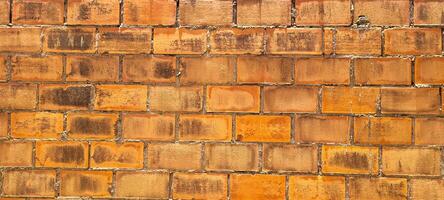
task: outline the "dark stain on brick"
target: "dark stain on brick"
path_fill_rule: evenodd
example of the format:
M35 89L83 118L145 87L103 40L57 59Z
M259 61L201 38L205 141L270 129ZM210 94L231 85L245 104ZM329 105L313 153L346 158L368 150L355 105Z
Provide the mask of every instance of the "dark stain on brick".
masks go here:
M106 40L122 41L127 42L147 42L148 40L148 35L146 34L137 34L131 33L113 32L106 32L101 34L101 39Z
M41 19L41 16L43 12L43 7L42 3L30 2L26 3L24 3L24 5L23 9L20 10L20 18L19 16L18 20L37 20Z
M91 86L73 86L65 89L63 88L58 88L46 91L44 91L42 98L42 103L48 102L59 105L64 106L88 107L91 98L92 98L91 94L92 88Z
M171 62L156 62L154 66L154 76L157 78L161 78L168 79L174 76L175 76L175 71Z
M428 10L426 6L421 5L417 8L414 9L418 9L418 18L421 20L427 20L428 18Z
M423 32L415 32L415 45L418 49L422 49L426 48L426 34Z
M186 39L182 40L175 40L170 43L172 44L170 44L173 49L180 50L196 52L200 52L203 51L204 47L204 44L202 40L198 39Z
M89 60L83 59L81 60L80 61L78 65L79 73L82 76L88 76L92 73L91 72L93 69L92 63Z
M112 134L114 130L113 128L114 124L112 124L112 120L104 118L100 119L93 119L85 117L77 117L73 119L72 123L71 132L77 134L86 134L101 135L105 135Z
M114 157L114 155L111 151L111 150L105 147L99 146L97 146L94 151L94 155L93 153L92 158L97 164L103 163L108 161L112 161Z
M49 177L45 175L31 175L31 173L28 173L24 172L21 176L21 178L17 179L17 181L13 183L10 183L15 185L15 189L14 193L18 195L39 195L39 194L42 190L47 191L52 189L48 189L46 184L30 184L30 180L33 183L48 183L48 186L54 186L55 182L55 180L53 177Z
M198 135L205 134L205 128L200 120L191 119L189 120L184 120L181 125L182 129L182 131L181 129L182 134Z
M276 34L277 40L277 46L279 51L311 51L315 50L315 45L314 40L315 42L316 38L313 34L309 33L300 32L298 33L278 33Z
M355 169L368 169L370 166L367 155L362 154L355 152L347 152L343 153L336 153L331 160L332 164L340 166L342 166Z
M208 181L207 179L201 178L203 179L199 179L185 180L183 181L176 179L177 183L174 188L178 193L197 194L215 193L222 192L224 187L224 182L219 180L215 181Z
M78 183L78 187L80 190L81 191L94 191L98 190L98 182L92 178L87 176L81 175L80 176L77 183Z
M221 33L216 33L214 39L216 44L215 48L217 49L226 50L233 49L246 50L254 48L254 42L255 39L253 35L246 35L244 34L236 36L234 33L228 32L219 32Z
M52 49L67 50L87 50L93 47L94 33L92 32L86 32L81 29L55 29L48 32L47 38L47 44L48 48Z
M79 20L86 20L90 19L91 13L91 7L89 5L85 4L81 4L79 7L79 14L77 18Z
M52 161L60 163L71 163L82 164L85 160L84 156L85 150L82 145L77 145L75 146L53 146L48 149L47 157L49 157Z

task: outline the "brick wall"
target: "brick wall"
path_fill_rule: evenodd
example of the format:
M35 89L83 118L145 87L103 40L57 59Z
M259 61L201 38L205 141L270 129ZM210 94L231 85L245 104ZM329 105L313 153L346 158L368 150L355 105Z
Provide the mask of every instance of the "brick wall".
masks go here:
M444 200L444 62L443 51L444 1L440 0L67 0L0 0L0 199L74 199L82 197L103 199L116 198L168 199L341 200L402 200Z

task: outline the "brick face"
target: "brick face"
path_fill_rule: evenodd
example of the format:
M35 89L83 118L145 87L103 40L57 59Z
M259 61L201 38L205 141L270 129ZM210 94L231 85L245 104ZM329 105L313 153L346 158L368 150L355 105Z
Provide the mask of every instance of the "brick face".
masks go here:
M256 86L212 86L207 88L207 107L207 111L212 112L258 112L260 108L260 88Z
M28 142L19 142L21 143L13 142L1 142L0 145L0 149L2 153L0 156L0 166L4 167L13 166L23 166L23 167L32 165L32 143Z
M40 50L41 42L40 38L41 30L40 28L0 28L0 52L16 51L21 52L39 52Z
M322 116L302 115L298 115L295 119L295 140L299 142L320 142L343 143L349 143L350 124L350 117L344 116Z
M12 22L15 24L63 24L64 12L64 1L62 0L20 0L14 2L12 14Z
M206 38L207 31L203 29L197 29L175 28L155 28L153 37L156 38L153 43L154 53L159 54L203 54L206 50L207 41Z
M316 87L276 87L272 86L264 88L264 111L267 112L315 112L317 109L317 94L319 89Z
M92 25L97 24L108 25L119 24L119 2L114 0L98 0L94 1L88 0L69 0L67 6L68 6L67 11L67 20L68 24Z
M376 118L372 117L358 117L354 119L354 137L356 143L367 144L411 144L412 123L412 119L408 118L379 117Z
M289 54L312 55L318 55L322 54L322 39L321 41L322 34L322 30L315 28L293 28L289 29L278 28L274 29L267 29L267 39L266 52L269 54Z
M305 172L317 172L317 162L318 158L317 151L317 147L313 146L304 146L284 144L267 144L263 146L264 169L268 171L282 171Z
M380 93L378 88L362 87L323 87L322 90L322 112L327 113L376 113L376 103Z
M328 199L337 200L345 198L345 178L337 176L291 176L289 179L289 200L304 199Z
M442 11L444 10L444 4L442 4L442 2L435 0L430 1L424 0L415 0L414 2L415 6L414 15L414 24L417 25L441 25L444 23L443 19L443 15Z
M113 175L111 171L61 171L61 195L66 196L88 196L103 197L107 197L112 196L108 189L112 182L112 175Z
M232 2L229 0L184 0L179 2L179 21L181 25L230 25L232 22L233 11L232 6Z
M236 124L237 126L236 131L237 135L236 138L238 141L249 142L290 142L291 122L291 118L288 116L275 116L267 115L269 116L259 115L246 115L244 116L238 116L236 119Z
M392 85L410 85L412 81L411 74L411 63L410 59L402 58L361 58L354 61L354 68L355 82L360 85L385 85L383 84ZM414 71L417 73L417 70Z
M425 57L423 58L417 58L415 62L415 83L420 84L444 84L444 69L441 67L444 62L444 59L439 57L435 58L429 58Z
M34 57L22 56L18 56L11 59L11 80L32 81L62 81L63 65L63 60L61 56L54 56Z
M291 1L289 0L253 0L239 0L237 3L237 23L243 25L289 25L291 21Z
M440 153L439 149L435 148L402 148L388 147L382 149L382 172L387 175L412 175L410 176L419 175L440 175Z
M399 178L362 178L354 177L350 179L350 199L361 199L365 200L376 199L388 199L399 200L406 199L407 195L407 180ZM390 188L390 190L386 190L385 188Z
M410 4L409 0L380 1L376 0L359 0L354 2L355 16L359 16L363 15L367 16L372 24L377 25L396 25L401 26L409 24L409 14Z
M351 0L334 0L330 1L318 0L302 0L296 2L296 25L311 25L315 26L324 25L349 25L351 22L351 11L350 13L351 5Z
M441 54L442 50L442 34L441 29L431 28L411 28L407 29L391 29L384 31L385 38L384 52L388 55L428 55Z
M118 56L68 56L66 59L66 80L71 82L78 81L118 81L119 61Z
M19 170L21 171L9 171L3 175L3 191L5 195L24 196L50 197L54 197L55 193L54 189L56 181L56 172L49 170L39 170L25 171Z
M338 173L361 174L376 174L378 169L378 153L379 151L377 147L371 147L349 146L323 146L322 151L323 151L322 158L323 166L322 170L326 173Z
M17 138L50 138L54 139L59 138L61 133L63 132L63 114L61 113L37 112L39 113L25 112L16 112L11 114L11 133L12 137Z
M229 28L222 28L212 32L210 37L211 53L214 54L261 54L263 51L264 29L254 28L243 29Z
M300 59L296 59L295 66L295 82L298 84L349 84L350 80L350 59L336 59L314 58L302 58Z
M274 84L272 83L283 84L292 83L293 60L291 58L269 57L251 57L243 56L237 58L237 82L242 83L267 83Z
M173 184L172 188L173 192L173 197L180 199L225 199L227 192L227 176L223 174L205 174L201 173L197 174L185 173L176 173L173 178Z
M439 90L436 88L383 88L381 91L381 109L382 113L400 113L435 114L439 112Z
M126 0L124 4L124 14L123 18L124 24L133 25L171 25L175 23L176 13L176 4L175 0Z
M92 168L143 168L143 150L144 146L143 143L135 142L131 142L119 144L112 142L95 142L91 144L91 157L90 164Z
M277 175L259 175L239 174L235 174L230 177L230 185L231 199L235 200L242 199L281 199L285 198L285 177Z
M135 172L118 172L116 175L116 196L121 197L128 197L151 198L168 198L169 176L167 173L157 173ZM145 188L153 188L152 190L148 190ZM145 187L139 187L143 185Z

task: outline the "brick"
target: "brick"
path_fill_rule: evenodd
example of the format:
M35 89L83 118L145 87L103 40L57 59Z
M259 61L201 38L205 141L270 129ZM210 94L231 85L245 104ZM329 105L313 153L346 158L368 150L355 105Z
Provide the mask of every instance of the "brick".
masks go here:
M354 67L355 83L362 85L382 85L386 84L395 85L410 85L412 81L411 76L411 60L407 58L359 58L354 61Z
M296 59L295 66L295 82L298 84L350 84L350 59L342 58L333 58L335 59L327 58L303 58L299 59Z
M345 195L345 178L338 176L290 176L289 181L289 200L305 199L330 200L339 200L344 199Z
M267 175L257 174L253 175L249 174L234 174L230 176L230 195L232 200L247 199L267 199L271 200L284 199L285 197L285 176L273 175Z
M410 8L410 4L409 0L395 0L389 1L367 0L359 0L354 2L354 12L355 16L361 16L363 15L367 17L372 25L381 26L381 25L390 26L402 26L409 25Z
M0 102L0 109L35 109L37 102L36 98L37 92L37 86L34 84L26 84L12 83L8 84L4 83L0 83L0 94L2 94L2 99Z
M209 57L204 56L200 57L185 57L181 58L180 63L180 73L181 71L180 80L180 84L220 84L229 83L233 82L234 76L234 72L235 58L231 57Z
M151 49L151 36L152 30L148 28L100 28L98 31L99 36L98 49L98 53L132 53L136 54L141 53L150 53Z
M115 25L119 24L119 16L120 12L119 10L120 6L119 1L113 0L69 0L67 3L67 24L90 25Z
M437 114L439 111L439 88L381 88L381 109L382 113L390 113L413 114Z
M442 51L442 34L441 29L435 28L397 28L393 29L389 29L384 31L385 38L384 45L384 53L388 55L430 55L437 54L441 55Z
M382 149L382 171L384 175L407 175L411 176L420 175L440 175L440 164L441 160L440 155L440 150L437 148L408 148L386 147Z
M124 11L123 20L124 24L133 25L174 25L176 18L176 0L126 0L123 6Z
M8 65L9 59L5 56L0 56L0 82L6 81L7 79L7 77L9 72L8 71Z
M9 125L8 127L9 122L8 117L8 113L0 112L0 138L7 137L8 133Z
M125 82L139 82L162 83L174 83L176 79L176 58L169 56L154 56L156 57L148 56L125 56L123 60L123 65L122 80Z
M40 41L41 28L34 28L28 27L30 28L0 28L0 52L40 52L41 40Z
M122 134L123 138L128 139L155 140L166 141L174 140L175 120L174 115L170 115L166 114L162 115L150 114L124 114L122 120Z
M414 132L415 140L415 144L426 145L443 145L444 143L444 119L442 118L416 118L415 121L415 127Z
M295 119L295 139L297 142L310 143L314 142L319 143L349 143L350 125L351 119L347 116L323 116L301 115L297 115Z
M90 102L92 98L92 93L93 89L91 85L40 85L39 92L39 96L40 108L46 110L69 110L67 109L85 110L89 108Z
M266 32L267 37L266 50L267 54L289 54L312 55L322 55L322 29L314 28L274 28L272 29L267 29Z
M113 173L110 171L61 171L61 196L83 196L106 197L110 197L111 195L109 188L111 186Z
M66 80L69 81L118 81L119 60L119 56L112 56L102 55L100 56L67 56L66 61Z
M281 171L304 172L311 172L316 173L318 168L317 164L318 160L317 147L315 146L308 146L285 144L264 144L263 149L263 153L264 171Z
M263 51L264 33L264 29L258 28L247 28L243 29L235 28L220 28L211 32L210 39L210 44L211 48L210 53L215 54L261 54Z
M412 182L411 198L414 199L443 199L444 197L444 181L439 179L435 180L431 179L412 179L411 184Z
M438 57L434 58L430 57L429 58L423 57L417 57L415 61L415 83L418 84L444 84L444 69L442 66L444 63L444 58Z
M101 113L68 113L67 120L67 130L69 138L88 139L113 139L117 132L117 121L119 117L117 114Z
M11 115L11 133L12 137L17 138L42 138L47 139L51 138L55 139L60 138L63 131L63 113L35 112L12 112Z
M182 25L215 25L213 26L231 25L232 23L233 9L232 0L184 0L179 2L179 23Z
M258 146L255 144L227 144L229 143L221 144L213 144L209 143L205 145L205 162L204 160L206 170L224 170L247 171L257 171L259 162L258 157Z
M324 51L324 55L333 55L335 52L335 42L332 42L336 40L335 36L337 31L335 28L331 28L325 27L323 29L324 38L323 41Z
M381 28L358 29L348 28L337 28L335 38L336 43L335 50L336 54L340 54L341 55L345 54L362 55L381 55L381 48L382 50L381 41Z
M65 27L61 28L51 27L49 28L45 28L43 33L44 35L43 51L48 52L87 53L94 53L96 50L96 28L69 28ZM40 40L39 38L35 38L36 40Z
M38 167L55 167L78 168L84 168L88 167L88 143L84 142L76 142L72 141L68 142L56 141L40 141L36 143L35 150L35 165Z
M230 141L232 137L232 116L228 115L180 115L179 134L179 140L189 141L204 140L209 140L213 141L217 140L224 141Z
M242 116L236 116L236 140L243 142L290 142L291 136L291 120L290 116L278 115L273 116L271 115L246 115Z
M239 0L237 3L237 24L242 25L290 25L291 21L291 1L289 0Z
M440 25L444 24L444 4L439 0L414 0L415 10L414 8L413 19L415 25Z
M269 57L261 56L257 57L249 56L243 56L237 58L237 82L242 83L259 83L282 84L287 84L292 82L292 75L293 67L294 63L292 58L276 57Z
M137 172L117 172L116 179L116 197L135 197L158 198L168 199L169 177L169 173L159 173Z
M16 56L11 59L11 80L34 81L62 81L63 61L61 56Z
M361 87L332 87L328 86L322 88L322 112L325 113L376 113L376 105L380 92L379 88Z
M375 199L388 200L403 200L407 198L407 180L400 178L372 178L354 177L350 177L350 199L352 200L356 199L363 200L371 200Z
M95 98L94 107L97 110L113 110L136 111L146 111L147 93L147 87L142 85L101 85L96 87L96 94Z
M189 173L175 173L173 177L173 186L172 184L173 198L176 199L225 199L227 195L227 175L223 174L217 174L199 173L195 174Z
M0 142L0 152L2 152L0 155L0 166L5 167L17 167L22 166L22 167L26 166L31 167L32 165L32 156L33 147L32 143L28 142Z
M412 118L382 117L356 117L354 120L354 139L355 143L362 144L380 144L384 145L389 144L411 144L412 124Z
M260 106L260 88L257 86L208 86L207 89L207 97L206 95L207 104L206 104L208 112L259 112Z
M10 7L10 1L6 0L2 0L1 2L0 0L0 24L7 24L9 23Z
M350 146L322 146L322 172L327 173L336 173L359 174L378 174L378 159L379 151L378 147L372 147Z
M318 94L319 88L315 87L304 87L306 86L298 87L281 87L271 86L264 88L264 112L315 112L317 109Z
M351 4L350 0L334 0L330 1L318 0L302 0L296 2L296 16L295 20L297 25L351 25Z
M12 21L15 24L34 24L38 25L43 24L63 24L64 12L64 0L19 0L13 2Z
M12 195L16 196L18 195L22 196L53 197L57 194L55 194L56 173L55 171L45 170L33 170L31 171L16 170L12 171L9 171L3 174L3 195Z
M163 169L186 170L196 170L201 169L201 144L188 144L166 143L160 144L148 144L148 167L151 169Z
M202 110L203 98L203 89L200 87L185 87L163 86L159 86L155 87L150 87L150 109L153 111L177 111L196 112Z
M207 30L203 29L198 29L176 28L154 28L154 39L153 46L155 54L202 54L206 52L207 44Z
M144 160L143 156L144 152L144 144L137 142L116 143L112 142L93 142L91 145L91 154L90 166L93 168L142 168Z

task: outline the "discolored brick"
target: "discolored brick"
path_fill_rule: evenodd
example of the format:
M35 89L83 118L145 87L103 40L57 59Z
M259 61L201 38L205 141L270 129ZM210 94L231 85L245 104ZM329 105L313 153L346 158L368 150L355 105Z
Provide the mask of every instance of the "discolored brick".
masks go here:
M114 142L93 142L91 145L91 157L90 164L91 168L143 168L143 154L144 145L143 143L135 142L116 143Z
M175 118L173 115L163 114L165 115L147 114L124 114L122 121L122 134L123 138L128 139L154 140L167 141L174 139Z
M69 141L71 142L53 141L40 141L36 143L35 152L35 165L38 167L55 167L78 168L84 168L88 167L88 143L84 142L77 142Z
M229 141L232 137L232 116L228 115L180 115L179 134L179 139L187 141L206 140L212 140L210 141L218 140Z
M412 182L412 190L411 195L412 199L443 199L444 197L444 180L436 179L412 179L411 184Z
M235 59L231 57L212 57L203 56L201 57L185 57L181 58L180 63L180 84L218 84L229 83L233 82L234 76L234 71Z
M258 146L255 144L212 144L210 143L205 145L205 162L204 160L206 170L219 170L252 171L258 171L258 156Z
M207 45L207 41L206 37L207 33L207 30L201 29L174 28L155 28L153 37L154 39L153 46L155 54L202 54L206 51Z
M376 104L380 94L379 88L361 87L335 87L327 86L322 88L322 112L325 113L376 113Z
M84 110L88 109L92 96L92 91L93 89L91 85L66 85L52 84L50 85L40 85L39 90L39 96L40 108L46 110L66 110L71 109Z
M17 0L13 2L12 21L15 24L34 24L38 25L43 24L63 24L64 12L64 0Z
M206 94L207 92L206 101L207 99L206 110L209 112L259 112L260 104L260 88L257 86L208 86Z
M320 0L300 0L296 2L296 16L295 20L297 25L351 25L351 4L350 0L332 0L328 1Z
M444 24L444 4L439 0L414 0L415 10L414 8L413 16L413 20L415 25L440 25Z
M28 167L32 166L32 156L33 146L31 142L2 142L4 141L0 142L0 152L2 152L0 155L0 166L5 167L17 167L19 166L24 167Z
M253 175L249 174L234 174L230 176L230 195L232 200L247 199L283 199L285 198L285 176L273 175L267 175L257 174Z
M299 87L283 87L271 86L264 88L264 112L270 113L271 112L315 112L317 109L318 93L319 87L309 87L303 86Z
M307 199L308 200L340 200L344 199L345 195L345 178L340 176L290 176L289 181L289 200Z
M434 84L432 85L444 84L444 69L442 66L444 63L444 58L438 57L417 57L415 61L415 83L418 84Z
M94 106L95 110L113 110L136 111L146 111L147 93L147 87L142 85L101 85L96 87L96 92Z
M395 178L371 178L352 177L350 180L350 200L371 200L375 199L386 200L403 200L407 198L407 179Z
M98 53L123 53L128 54L151 53L151 36L152 30L148 28L117 28L98 28Z
M123 23L130 25L174 25L176 18L176 0L126 0L123 6L123 10L124 14L123 17Z
M92 25L112 25L119 24L119 12L120 14L119 7L119 1L113 0L68 0L67 7L67 24Z
M229 25L232 23L233 9L232 0L183 0L179 2L179 23L182 25L212 25L216 26Z
M415 127L414 131L415 139L415 144L422 145L440 145L444 144L444 119L442 118L416 118L415 121Z
M364 144L384 144L382 145L391 144L411 144L412 123L412 119L408 118L384 117L355 117L354 122L354 137L355 143Z
M156 86L150 88L150 109L154 111L181 111L194 112L202 110L203 93L203 89L200 87L185 87L163 86Z
M102 55L100 56L67 56L66 61L66 80L69 81L118 81L119 56L112 56Z
M318 143L322 143L326 142L331 143L349 143L350 123L351 119L347 116L323 116L301 115L297 115L295 119L295 140L298 142L310 143L314 142Z
M318 156L317 152L318 148L315 146L309 146L286 144L264 144L263 149L263 154L264 170L269 171L281 171L304 172L317 172L318 165L317 167Z
M274 84L272 83L281 84L287 84L292 82L293 59L289 58L279 57L270 57L260 56L256 57L250 56L242 56L237 58L237 82L242 83L267 83Z
M173 194L173 198L178 199L225 199L227 194L227 175L223 174L217 174L199 173L195 174L189 173L175 173L173 177L173 183L172 188Z
M118 116L117 114L99 113L69 113L67 117L67 131L70 138L89 139L110 139L114 138L117 131L117 124Z
M94 53L96 50L96 28L79 28L75 27L71 28L64 27L60 28L54 27L46 28L43 30L44 38L43 51L48 52L59 52L82 53ZM37 38L35 39L38 41L41 39Z
M245 29L233 28L220 28L211 32L210 39L210 44L211 48L210 53L215 54L261 54L263 51L264 33L264 29L258 28L249 28Z
M61 196L83 196L106 197L110 197L111 195L110 190L109 192L109 187L111 187L113 173L110 171L61 171Z
M365 16L369 19L371 24L378 26L382 25L389 26L398 26L409 25L410 9L410 0L394 0L390 1L368 0L358 0L354 2L354 12L355 16Z
M274 28L272 29L267 29L266 32L267 43L266 44L266 53L271 54L289 54L312 55L322 55L322 30L317 28Z
M9 126L8 113L4 112L0 112L0 138L2 138L7 137L9 128Z
M408 175L410 176L421 175L425 176L430 175L440 175L440 150L437 148L418 148L390 147L386 147L382 149L382 171L384 175Z
M435 28L396 28L392 29L384 30L384 53L388 55L432 55L437 54L441 55L442 51L442 34L441 29Z
M63 61L61 56L16 56L11 58L11 80L32 81L62 81L63 65Z
M291 21L291 1L289 0L238 0L237 3L237 24L244 25L289 25Z
M295 66L295 82L298 84L350 84L350 59L342 58L333 58L335 59L327 58L302 58L296 59Z
M41 40L40 41L41 28L35 28L31 27L25 28L8 28L0 27L0 52L16 52L14 51L22 52L26 52L33 53L40 52Z
M9 59L5 56L0 56L0 82L6 81L8 77L7 77L9 73L8 70L8 65Z
M174 83L176 79L176 58L168 56L154 56L156 57L148 56L125 56L123 60L123 67L122 80L126 82L134 82L169 83Z
M358 174L377 174L378 170L378 159L379 151L378 147L371 147L349 146L322 146L322 171L325 173L335 173Z
M138 172L122 172L116 172L116 197L133 197L165 199L168 198L169 178L169 173L160 173Z
M46 170L32 170L28 171L20 170L16 170L12 171L9 171L3 174L3 194L8 195L20 196L47 197L53 197L56 195L55 191L56 175L56 171Z
M11 136L15 138L34 138L55 139L60 138L63 131L63 113L38 112L12 112L11 115Z
M36 100L37 92L37 86L34 84L30 84L10 83L8 84L4 83L0 83L0 94L2 94L2 99L0 102L0 109L33 109L36 107L37 99Z
M290 142L291 136L291 120L290 116L278 115L274 116L270 115L246 115L242 116L236 116L236 140L243 142Z
M7 24L9 23L10 7L10 1L6 0L2 0L1 2L0 0L0 24Z
M382 32L381 28L358 29L348 28L337 28L335 38L335 53L342 55L346 54L359 55L381 55L381 48L382 50L381 39Z
M359 58L354 61L354 68L355 82L360 85L382 85L386 84L395 85L409 85L412 83L411 74L411 60L407 58Z
M381 109L382 113L390 113L413 114L437 114L439 111L439 88L381 88Z
M196 170L201 169L201 153L200 155L201 148L201 144L183 144L166 143L162 144L148 144L148 167L151 169L163 169L186 170Z

